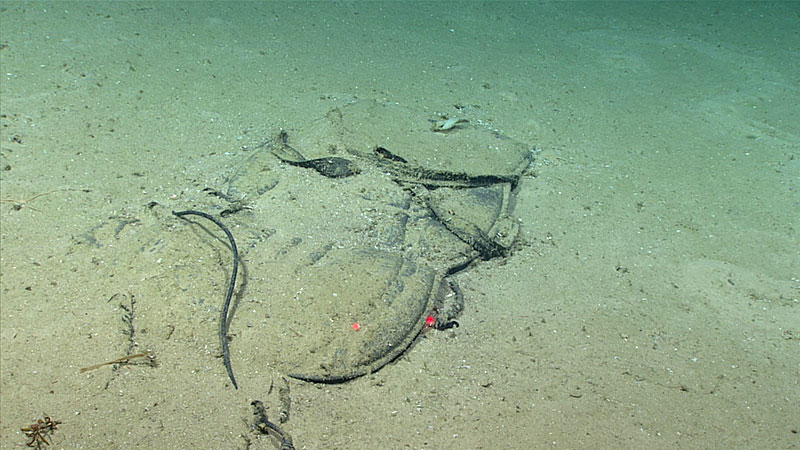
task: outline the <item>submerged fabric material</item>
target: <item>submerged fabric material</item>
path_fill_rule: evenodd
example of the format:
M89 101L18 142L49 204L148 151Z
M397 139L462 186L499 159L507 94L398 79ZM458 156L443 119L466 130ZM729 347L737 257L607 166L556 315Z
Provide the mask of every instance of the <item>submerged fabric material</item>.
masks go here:
M320 382L340 382L377 370L402 354L419 334L431 313L441 321L452 320L462 307L447 303L461 300L446 278L468 267L472 261L505 256L513 243L519 226L509 212L514 189L532 158L528 147L502 136L464 112L463 120L447 131L435 130L438 117L390 103L360 101L332 109L325 116L294 129L279 133L257 148L243 153L239 163L226 175L210 184L190 207L218 216L231 228L241 252L242 270L230 322L231 352L234 371L244 379L262 363L299 379ZM144 265L156 258L171 263L168 275L153 268L152 280L170 297L202 297L206 303L224 294L218 268L229 261L222 242L151 207L162 223L141 229L116 243L137 250L143 259L131 265ZM219 262L200 261L188 243L215 247ZM247 354L248 368L241 365L242 354ZM204 277L219 279L209 283Z

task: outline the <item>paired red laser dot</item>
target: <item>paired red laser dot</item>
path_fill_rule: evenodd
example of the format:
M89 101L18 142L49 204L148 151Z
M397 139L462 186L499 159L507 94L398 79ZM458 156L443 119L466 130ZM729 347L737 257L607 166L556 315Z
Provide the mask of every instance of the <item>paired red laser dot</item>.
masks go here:
M425 326L428 327L434 327L436 323L436 318L432 315L428 315L425 320ZM351 328L355 331L359 331L361 327L359 323L358 322L354 322L351 324Z

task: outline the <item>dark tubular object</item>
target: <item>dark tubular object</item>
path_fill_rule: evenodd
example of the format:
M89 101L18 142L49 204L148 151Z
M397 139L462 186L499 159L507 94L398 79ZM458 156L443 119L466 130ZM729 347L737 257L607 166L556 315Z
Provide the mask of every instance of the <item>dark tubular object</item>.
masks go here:
M295 450L291 436L282 429L282 428L268 420L263 403L264 402L257 400L250 402L254 409L255 423L256 428L263 434L270 434L270 431L276 435L281 440L280 445L280 450Z
M210 215L204 212L193 210L187 210L178 212L172 211L175 216L180 217L188 215L196 215L207 219L211 221L224 231L229 240L233 254L233 267L229 286L223 307L220 330L219 334L223 353L223 360L229 377L234 387L238 390L238 386L234 376L230 360L227 337L228 325L228 312L234 289L238 270L238 263L239 259L238 252L233 236L229 229L217 219Z

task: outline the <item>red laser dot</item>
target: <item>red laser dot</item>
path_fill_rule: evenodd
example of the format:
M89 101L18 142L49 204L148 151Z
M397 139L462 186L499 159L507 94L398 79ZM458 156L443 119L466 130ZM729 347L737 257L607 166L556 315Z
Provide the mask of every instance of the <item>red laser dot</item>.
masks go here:
M359 331L361 327L360 326L357 322L353 322L351 326L354 331Z
M432 315L428 315L425 321L426 326L430 327L434 326L434 325L436 321L435 317Z

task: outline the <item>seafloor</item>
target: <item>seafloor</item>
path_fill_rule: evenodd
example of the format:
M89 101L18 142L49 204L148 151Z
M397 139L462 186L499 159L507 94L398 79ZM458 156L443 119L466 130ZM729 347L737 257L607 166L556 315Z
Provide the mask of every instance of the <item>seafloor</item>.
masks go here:
M4 2L0 3L0 166L1 185L0 448L23 448L28 439L20 429L47 415L63 423L46 436L50 448L271 449L275 440L254 432L251 400L264 400L270 420L277 420L282 373L265 361L249 359L242 335L257 336L258 328L232 319L230 346L241 389L232 389L219 357L218 314L229 255L223 242L209 239L194 262L211 275L204 308L188 309L189 300L159 297L156 281L124 251L111 260L97 256L98 242L88 242L102 223L131 221L155 201L167 210L188 208L184 196L202 188L276 130L297 128L354 99L377 99L436 114L467 104L504 135L529 144L537 159L518 187L514 212L522 227L511 256L478 264L458 278L466 303L457 328L429 333L396 362L373 374L337 386L290 381L290 419L283 424L298 449L797 448L800 444L800 193L800 8L797 2L621 2L385 2L254 3L234 2ZM136 328L136 349L152 351L158 362L80 369L127 355L132 327Z

